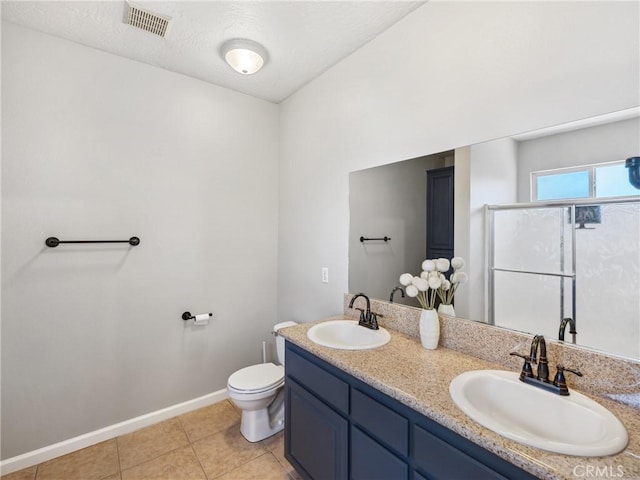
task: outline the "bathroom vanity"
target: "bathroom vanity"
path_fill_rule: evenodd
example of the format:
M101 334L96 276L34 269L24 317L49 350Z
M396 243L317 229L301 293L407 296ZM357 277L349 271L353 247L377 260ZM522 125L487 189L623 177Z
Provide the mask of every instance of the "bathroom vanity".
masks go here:
M285 386L287 406L285 444L286 457L303 477L314 479L384 479L450 479L455 478L527 480L537 478L520 469L377 390L323 361L314 355L288 342L286 348L286 377Z
M308 339L307 332L317 321L282 330L281 335L286 338L286 382L285 456L304 479L441 479L462 478L485 479L574 479L588 467L618 473L618 478L640 478L640 415L637 407L597 396L597 401L613 412L625 425L629 434L629 445L620 454L604 457L577 457L552 453L512 441L474 422L455 405L449 393L449 384L457 375L471 370L506 369L504 365L445 347L426 351L413 335L393 330L390 343L377 349L353 351L322 347ZM473 339L476 348L490 341L475 334ZM467 325L456 324L457 333L462 336ZM501 339L505 349L514 347L509 341ZM443 324L445 341L449 326ZM513 361L515 371L520 367L519 361Z

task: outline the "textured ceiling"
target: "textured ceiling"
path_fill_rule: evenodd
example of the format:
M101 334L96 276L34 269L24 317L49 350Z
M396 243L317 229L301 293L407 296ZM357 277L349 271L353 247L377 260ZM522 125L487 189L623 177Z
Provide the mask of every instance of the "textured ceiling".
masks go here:
M2 0L2 19L111 53L166 69L274 102L280 102L318 75L374 38L424 2L390 1L138 1L133 3L156 13L173 17L167 37L163 38L123 23L125 1L8 1ZM251 76L243 76L233 71L219 56L219 46L229 38L246 38L262 43L269 53L269 61L261 71Z

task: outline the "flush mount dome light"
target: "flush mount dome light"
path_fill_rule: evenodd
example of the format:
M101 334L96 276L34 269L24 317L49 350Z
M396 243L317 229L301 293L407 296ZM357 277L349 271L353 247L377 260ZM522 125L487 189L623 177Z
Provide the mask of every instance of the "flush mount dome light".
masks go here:
M233 39L225 42L221 47L221 54L224 59L233 69L242 74L247 75L253 74L260 70L267 60L267 53L264 47L256 42L245 39Z

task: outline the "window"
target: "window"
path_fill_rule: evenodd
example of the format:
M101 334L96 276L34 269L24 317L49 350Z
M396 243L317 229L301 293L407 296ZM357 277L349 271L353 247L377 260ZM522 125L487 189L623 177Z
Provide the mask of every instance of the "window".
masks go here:
M623 161L568 168L534 172L531 173L532 197L533 201L572 199L618 197L639 195L640 191L631 185L628 179L628 172Z
M588 198L592 195L589 187L591 183L590 172L586 170L572 172L542 175L537 175L537 195L535 200L550 200L561 199Z
M612 164L595 167L595 185L596 197L607 197L626 196L639 195L640 191L633 186L629 181L629 174L624 162Z

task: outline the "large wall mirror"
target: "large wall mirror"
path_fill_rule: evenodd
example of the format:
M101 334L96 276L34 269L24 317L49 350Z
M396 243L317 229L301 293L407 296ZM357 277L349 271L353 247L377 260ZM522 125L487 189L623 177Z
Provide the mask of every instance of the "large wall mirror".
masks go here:
M631 109L434 154L350 173L349 289L388 302L402 272L419 275L427 249L427 203L427 171L453 169L454 255L463 257L469 282L460 286L455 296L455 315L529 333L541 333L550 338L559 338L562 319L574 320L577 334L571 335L571 322L564 331L565 341L640 360L640 190L630 184L624 159L640 156L640 107ZM392 301L418 307L417 302L396 292ZM434 208L445 209L449 206L437 204Z

